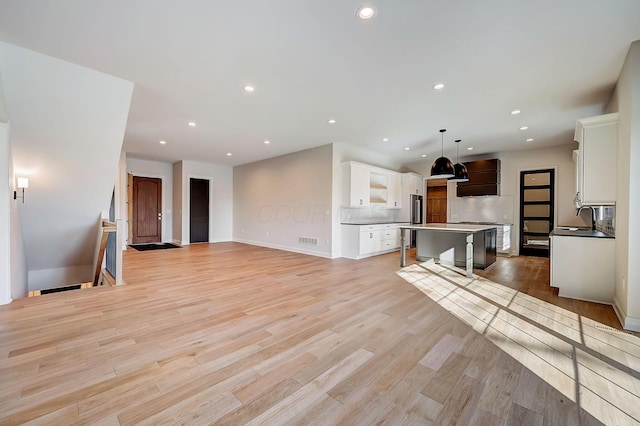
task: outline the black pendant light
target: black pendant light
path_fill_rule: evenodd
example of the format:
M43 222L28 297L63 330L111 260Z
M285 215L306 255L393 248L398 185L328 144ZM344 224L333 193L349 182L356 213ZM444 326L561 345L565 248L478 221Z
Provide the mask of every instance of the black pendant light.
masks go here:
M442 140L441 144L442 148L442 156L436 159L431 168L431 178L450 178L454 177L455 173L453 164L448 158L444 157L443 151L444 141L443 141L445 129L440 129L441 136Z
M456 146L456 163L454 166L454 177L449 179L449 181L456 182L467 182L469 179L468 171L465 165L459 162L459 143L462 141L459 139L455 140Z

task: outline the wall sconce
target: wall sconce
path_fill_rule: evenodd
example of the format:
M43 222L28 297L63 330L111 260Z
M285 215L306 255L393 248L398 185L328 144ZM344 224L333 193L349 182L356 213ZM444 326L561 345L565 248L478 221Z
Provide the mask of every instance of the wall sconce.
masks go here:
M17 191L14 190L14 200L18 198L21 198L24 204L25 193L25 189L29 187L29 179L26 177L18 177L17 180L17 187L18 189L22 189L22 195L20 196L17 195Z

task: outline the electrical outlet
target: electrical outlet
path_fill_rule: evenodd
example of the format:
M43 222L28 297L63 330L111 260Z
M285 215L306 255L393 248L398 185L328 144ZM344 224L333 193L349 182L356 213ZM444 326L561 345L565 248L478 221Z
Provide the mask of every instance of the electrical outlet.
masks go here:
M265 233L266 237L270 236L269 235L269 232L268 231Z

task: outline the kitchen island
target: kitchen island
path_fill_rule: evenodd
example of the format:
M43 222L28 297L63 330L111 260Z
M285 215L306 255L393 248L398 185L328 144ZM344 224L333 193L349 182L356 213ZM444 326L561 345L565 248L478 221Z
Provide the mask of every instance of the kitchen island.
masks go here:
M464 261L466 268L466 276L470 278L473 276L474 256L474 235L493 230L493 245L495 249L495 225L483 225L440 223L429 223L422 225L410 225L400 226L401 238L401 267L405 266L406 262L405 235L407 230L417 230L416 247L416 260L424 260L431 258L437 259L444 264L455 265L456 250L465 252ZM459 236L465 236L461 246L457 240ZM478 249L484 250L484 245Z

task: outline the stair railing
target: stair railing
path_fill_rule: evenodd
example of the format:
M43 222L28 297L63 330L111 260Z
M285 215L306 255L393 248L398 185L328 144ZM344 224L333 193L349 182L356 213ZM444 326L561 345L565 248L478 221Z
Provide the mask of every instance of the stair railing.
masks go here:
M98 234L96 252L94 258L93 285L96 286L102 284L105 278L112 285L122 285L122 257L123 237L122 220L117 220L113 222L101 218ZM107 254L107 250L108 242L111 237L113 241L110 245L111 252ZM109 256L109 262L105 260ZM110 263L108 268L107 263Z

